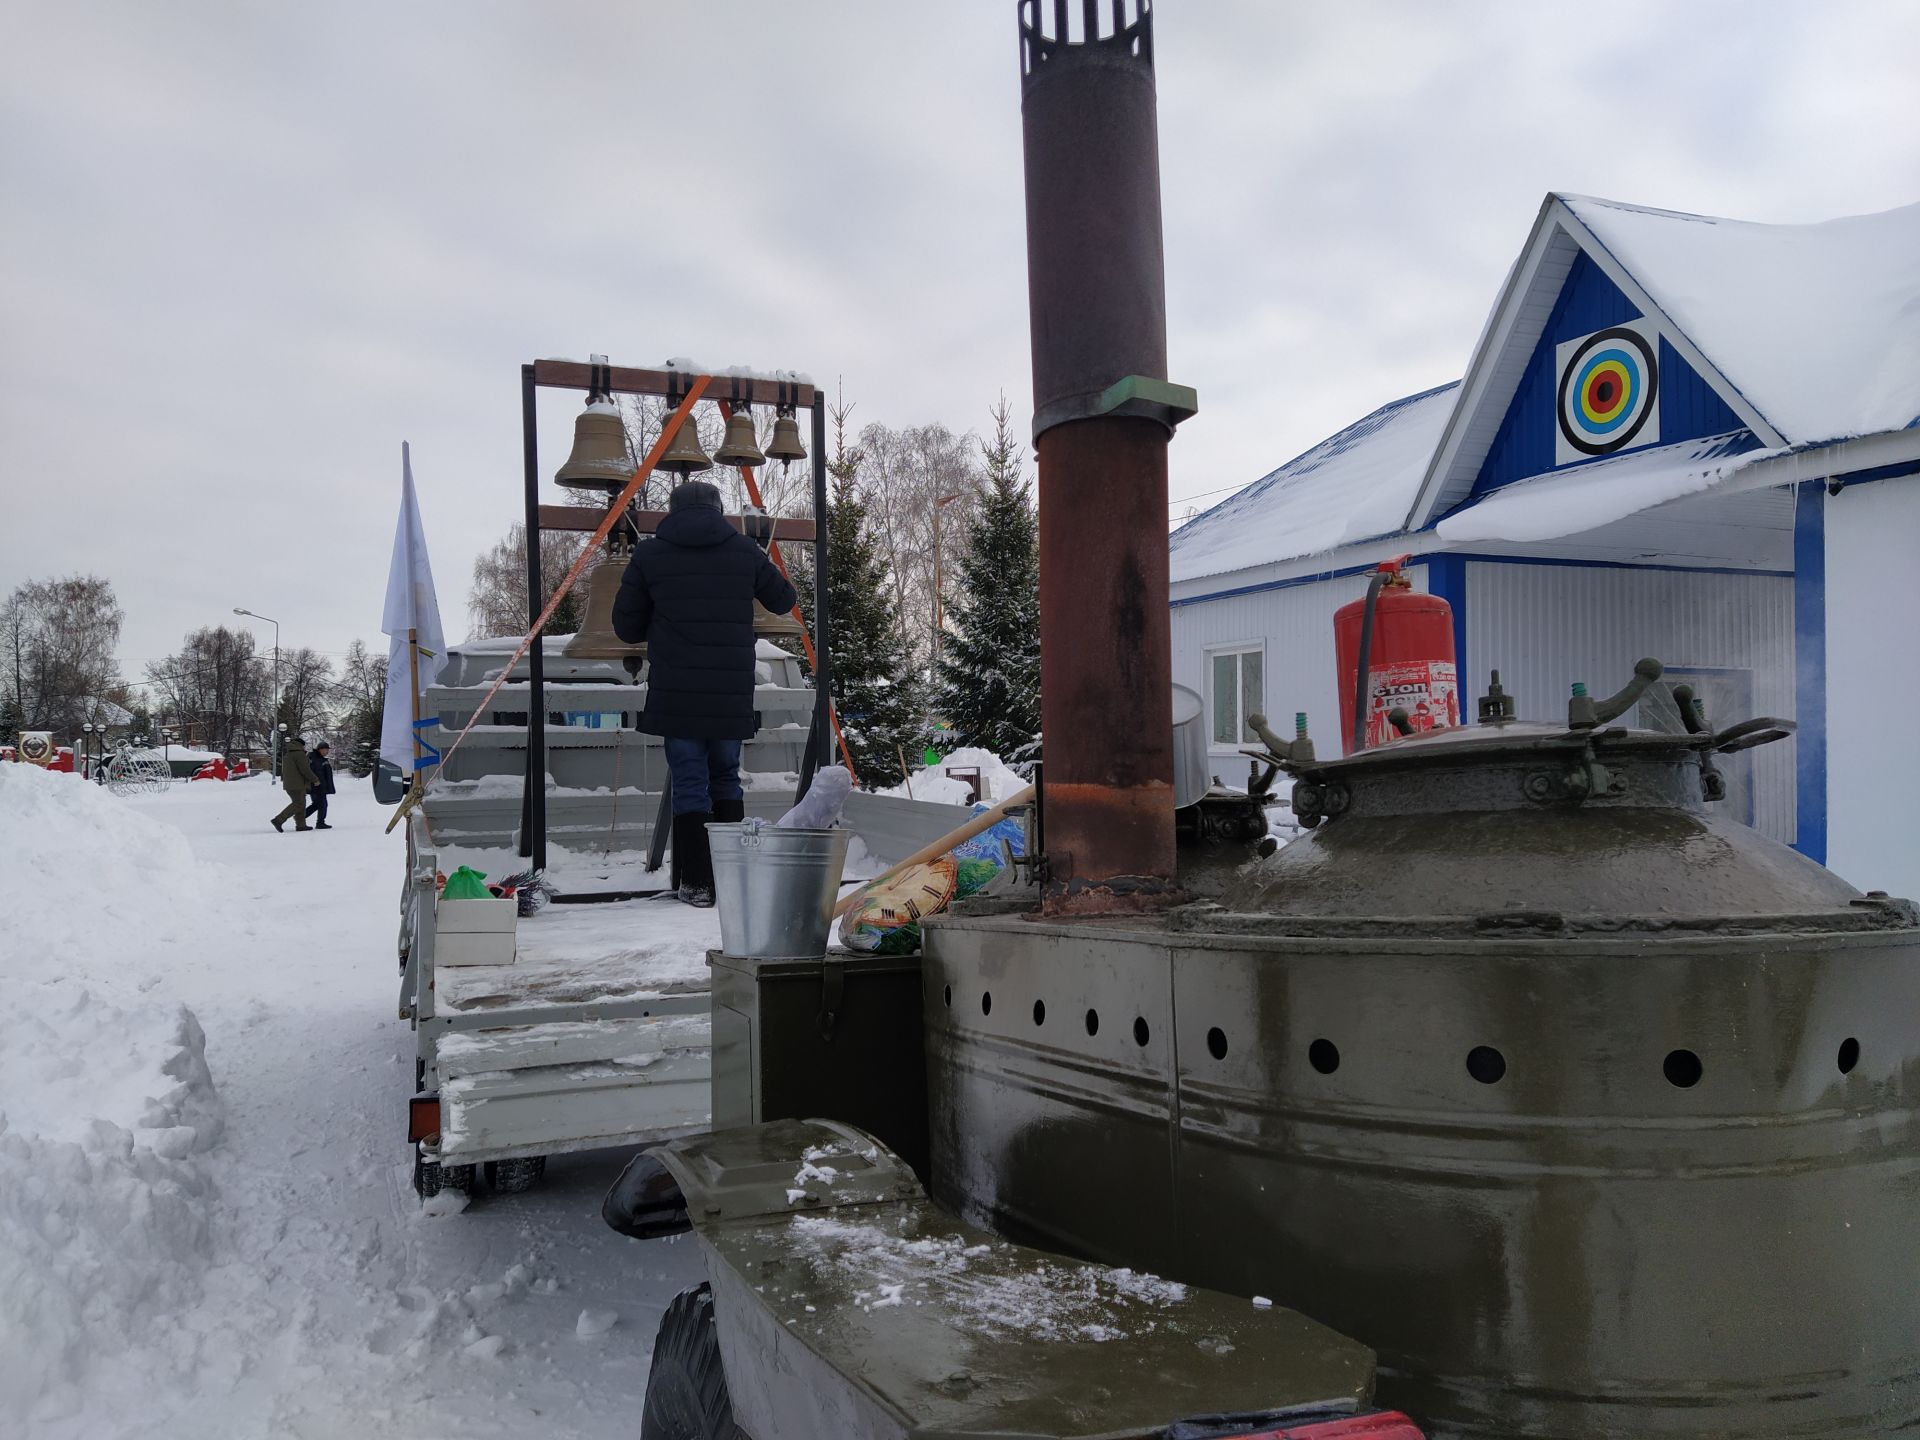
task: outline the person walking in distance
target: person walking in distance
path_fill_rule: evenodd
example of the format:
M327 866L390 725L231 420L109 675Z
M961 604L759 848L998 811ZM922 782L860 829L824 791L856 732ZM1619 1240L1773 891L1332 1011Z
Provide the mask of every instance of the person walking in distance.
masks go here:
M332 829L327 820L329 796L335 792L334 774L330 759L330 743L321 740L309 753L310 766L315 777L306 814L317 814L315 829Z
M655 538L635 545L613 608L613 628L623 642L648 645L647 696L638 729L662 736L671 779L672 841L682 902L703 907L714 904L714 880L706 823L736 823L745 817L739 774L742 743L756 731L754 601L779 614L796 605L796 591L765 554L773 528L763 523L758 541L740 533L724 515L718 490L704 481L687 481L675 488Z
M290 802L271 822L276 831L282 831L287 819L292 819L298 831L305 832L310 828L305 819L308 799L316 778L308 757L303 737L292 737L282 755L281 780Z

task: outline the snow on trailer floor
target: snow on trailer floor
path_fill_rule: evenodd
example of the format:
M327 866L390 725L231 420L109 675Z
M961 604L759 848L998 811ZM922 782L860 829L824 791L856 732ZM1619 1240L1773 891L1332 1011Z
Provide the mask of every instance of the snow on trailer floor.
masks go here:
M520 1196L490 1196L458 1217L424 1217L407 1183L403 1115L413 1036L392 1012L402 845L360 783L343 785L328 832L273 834L266 821L285 801L267 780L176 785L165 794L123 801L71 778L0 765L0 845L34 880L16 887L0 937L0 1114L0 1429L37 1440L264 1437L629 1437L636 1433L654 1324L668 1297L701 1278L694 1244L625 1240L599 1220L600 1199L627 1155L606 1151L554 1158L540 1187ZM689 974L713 939L712 920L660 901L683 937Z

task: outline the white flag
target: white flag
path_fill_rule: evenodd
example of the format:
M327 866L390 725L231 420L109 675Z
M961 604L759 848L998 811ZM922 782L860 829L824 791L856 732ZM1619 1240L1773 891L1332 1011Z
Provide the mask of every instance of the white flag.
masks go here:
M403 490L393 549L381 630L390 638L388 675L380 755L408 775L415 769L413 678L409 654L409 630L414 632L418 649L418 679L422 692L437 677L445 663L445 646L434 585L411 472L409 446L403 441Z

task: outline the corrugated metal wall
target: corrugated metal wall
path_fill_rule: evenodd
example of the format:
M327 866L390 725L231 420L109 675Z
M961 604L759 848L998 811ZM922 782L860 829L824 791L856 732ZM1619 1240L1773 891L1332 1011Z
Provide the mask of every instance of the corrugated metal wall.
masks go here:
M1265 706L1282 734L1289 734L1294 712L1305 710L1320 754L1337 756L1341 751L1332 615L1342 604L1364 597L1367 579L1361 575L1175 606L1171 614L1174 682L1193 688L1209 701L1205 658L1208 647L1248 641L1264 641ZM1226 759L1234 752L1215 748L1222 759L1216 770L1224 781L1238 783L1246 762ZM1409 567L1408 574L1416 588L1426 589L1426 566Z
M1751 670L1755 713L1792 718L1794 667L1792 581L1788 577L1478 562L1468 560L1468 615L1463 698L1482 692L1489 669L1498 667L1524 718L1562 717L1572 681L1582 681L1596 695L1609 694L1627 681L1638 658L1649 655L1674 668ZM1789 741L1752 751L1755 828L1786 843L1794 839L1794 745ZM1710 716L1717 726L1748 717Z

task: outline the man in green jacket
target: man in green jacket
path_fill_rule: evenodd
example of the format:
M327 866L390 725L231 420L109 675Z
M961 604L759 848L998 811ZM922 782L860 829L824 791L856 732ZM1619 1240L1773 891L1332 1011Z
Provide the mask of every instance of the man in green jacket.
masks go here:
M317 781L306 751L304 737L292 737L282 756L281 781L291 802L271 822L276 831L282 831L286 819L294 819L297 830L304 832L310 829L306 821L305 813L309 792Z

